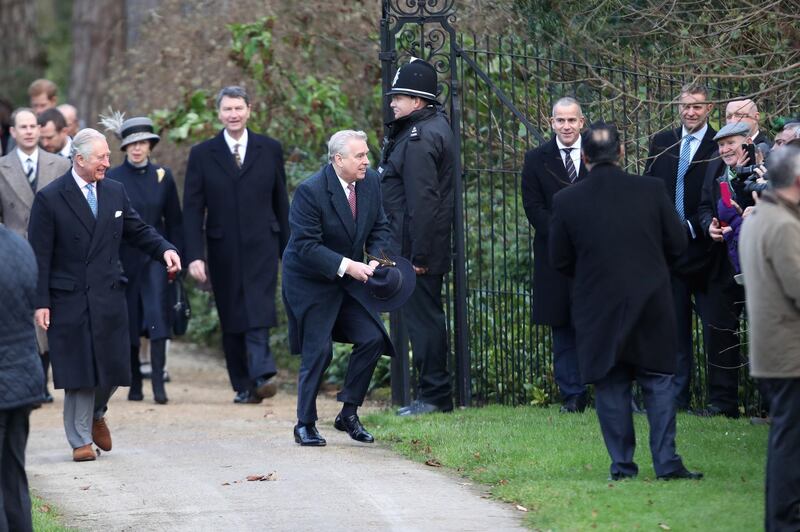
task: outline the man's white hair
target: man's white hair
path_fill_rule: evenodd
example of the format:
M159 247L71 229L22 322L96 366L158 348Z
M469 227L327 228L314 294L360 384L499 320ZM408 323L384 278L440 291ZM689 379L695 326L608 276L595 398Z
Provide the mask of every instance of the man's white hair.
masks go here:
M347 146L350 140L356 139L359 140L367 141L367 135L364 131L348 130L341 130L332 135L328 143L328 152L329 160L332 162L336 154L340 154L344 156L349 155L347 152Z
M91 155L93 142L99 139L106 140L106 137L100 132L91 128L85 128L78 132L73 139L71 151L71 157L74 162L77 154L80 154L84 159L88 159Z

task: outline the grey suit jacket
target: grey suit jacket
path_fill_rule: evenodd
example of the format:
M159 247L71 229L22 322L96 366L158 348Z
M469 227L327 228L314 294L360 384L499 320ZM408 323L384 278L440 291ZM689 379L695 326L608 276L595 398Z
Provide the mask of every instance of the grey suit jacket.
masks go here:
M34 198L34 194L30 186L21 163L15 149L0 159L0 222L13 231L26 238L30 212ZM39 148L37 173L38 177L37 190L41 189L70 169L71 165L69 160L60 156L49 153Z
M15 147L6 155L0 158L0 222L9 229L26 239L30 214L34 199L34 195L16 151ZM70 169L71 165L70 161L63 157L49 153L39 147L37 171L37 191L41 189ZM36 327L37 338L39 345L40 352L45 352L49 350L46 333L40 328Z

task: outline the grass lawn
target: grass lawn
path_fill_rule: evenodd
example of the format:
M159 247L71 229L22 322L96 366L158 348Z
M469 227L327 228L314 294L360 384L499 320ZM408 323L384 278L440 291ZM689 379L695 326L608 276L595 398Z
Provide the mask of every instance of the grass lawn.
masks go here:
M557 408L491 406L410 418L400 418L389 412L364 416L364 422L379 441L388 443L397 451L418 461L435 460L465 477L489 486L492 497L520 505L527 509L524 522L532 529L573 530L702 530L749 531L763 529L764 473L768 427L750 425L746 419L702 418L682 414L678 416L677 448L687 467L705 473L706 478L700 481L656 481L649 450L646 416L636 414L638 478L619 482L608 482L610 461L603 442L595 412L591 409L582 414L560 414Z
M68 532L74 530L63 526L59 522L59 517L57 512L53 507L36 496L31 492L32 506L33 528L35 532Z

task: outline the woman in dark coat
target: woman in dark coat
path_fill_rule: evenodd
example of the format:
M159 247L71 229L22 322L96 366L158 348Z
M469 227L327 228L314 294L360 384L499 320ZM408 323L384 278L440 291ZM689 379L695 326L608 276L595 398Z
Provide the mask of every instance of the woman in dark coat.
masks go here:
M164 370L166 355L166 342L171 336L171 322L169 310L169 280L163 265L155 261L137 249L131 248L123 243L120 252L123 269L128 280L126 292L128 306L131 353L132 382L127 399L136 401L143 400L142 379L139 363L140 337L149 338L152 371L151 378L155 403L164 404L168 401L164 385ZM104 117L104 124L117 131L122 140L120 147L126 154L125 162L107 172L107 177L123 183L133 207L147 224L151 225L163 236L181 251L183 247L182 215L176 185L170 170L152 163L149 158L152 149L161 138L154 133L152 121L144 116L126 120L117 128L114 122Z

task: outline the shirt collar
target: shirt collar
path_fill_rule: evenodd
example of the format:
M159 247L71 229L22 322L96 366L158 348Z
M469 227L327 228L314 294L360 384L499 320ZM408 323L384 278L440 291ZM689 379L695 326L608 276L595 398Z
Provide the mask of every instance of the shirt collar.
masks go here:
M349 184L339 176L338 172L335 171L335 168L334 171L335 172L340 184L345 192L346 197L347 195L347 191ZM354 184L355 187L355 181L353 184Z
M72 144L72 139L68 136L64 147L62 149L58 154L63 157L68 158L70 158L71 154Z
M26 162L29 158L33 160L34 169L38 166L39 148L34 149L30 155L25 154L18 146L16 152L22 165L23 170L27 169L26 168Z
M79 189L83 192L85 189L84 187L88 184L94 185L95 190L96 188L96 183L90 183L86 182L83 178L79 176L73 167L71 171L73 177Z
M699 141L705 137L708 127L708 123L705 123L703 127L699 130L693 133L689 134L684 125L682 128L682 139L689 135L690 135L695 139Z
M573 145L571 146L567 146L563 144L557 136L556 137L556 141L559 151L560 151L566 148L573 148L577 149L578 154L579 153L581 148L581 136L579 135L577 139ZM574 152L570 152L571 155Z
M231 152L235 151L234 150L234 145L237 144L240 146L240 154L246 151L248 142L248 130L245 128L241 137L237 140L235 139L228 133L227 129L224 130L223 135L226 142Z

